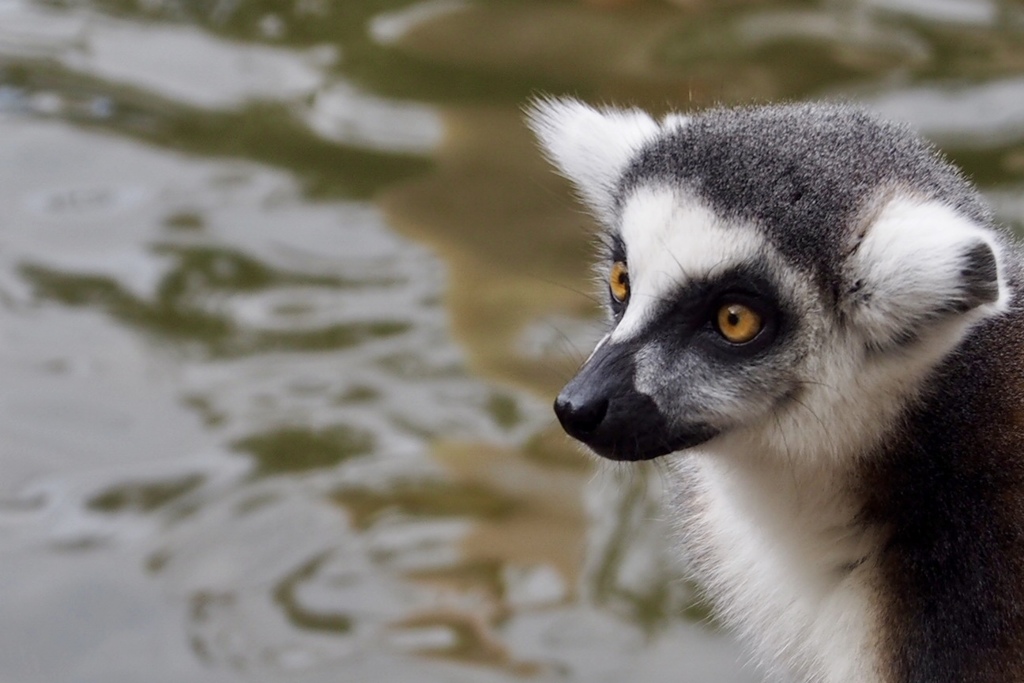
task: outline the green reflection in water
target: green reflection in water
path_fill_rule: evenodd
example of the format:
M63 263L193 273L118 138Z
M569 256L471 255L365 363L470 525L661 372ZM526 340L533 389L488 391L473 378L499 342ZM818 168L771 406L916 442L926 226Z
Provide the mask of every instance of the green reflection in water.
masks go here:
M302 332L284 331L260 333L253 346L253 351L331 351L350 347L377 339L382 339L403 333L412 328L409 323L393 321L352 324L338 324L315 330Z
M205 480L202 475L194 474L182 478L165 481L124 483L112 486L86 501L88 508L105 513L133 512L151 512L196 489Z
M327 558L327 555L321 555L305 564L282 580L274 589L272 593L273 599L282 609L288 620L297 627L306 630L339 633L346 633L352 630L354 623L352 618L346 614L334 612L315 612L300 604L295 595L296 588L303 582L313 577Z
M386 154L348 147L327 141L316 135L298 120L286 106L268 103L256 103L237 111L224 113L196 112L179 107L176 116L165 116L158 126L147 132L141 130L143 139L168 147L210 156L228 156L248 159L292 170L312 198L367 198L380 188L405 178L419 175L430 168L430 162L418 157L393 153Z
M445 63L403 51L399 46L380 43L368 29L374 19L392 12L405 10L415 3L408 0L366 0L338 2L327 0L259 0L242 2L188 1L149 3L132 0L96 0L92 5L104 11L133 19L197 25L212 34L246 42L301 48L328 44L342 47L343 58L337 68L348 80L382 96L438 102L499 102L516 106L537 92L575 92L583 97L589 94L575 79L547 75L541 70L508 69L497 79L492 69L454 62ZM487 5L524 4L505 0L491 0ZM57 0L57 6L76 6L75 0ZM275 27L268 31L268 22Z
M167 148L206 157L233 157L290 169L311 197L360 199L369 198L380 189L404 179L420 175L431 168L433 162L415 155L355 148L326 140L309 129L287 105L269 102L253 102L233 110L218 111L196 108L130 87L111 83L46 62L27 60L0 60L0 86L23 88L28 93L59 93L67 105L62 116L87 129L107 130ZM89 113L89 102L98 96L110 101L111 116L97 117Z
M147 302L126 291L115 279L103 276L69 274L39 266L28 265L21 268L22 275L33 285L37 297L56 301L69 306L84 306L100 308L122 321L158 334L169 339L190 339L219 340L230 332L232 324L226 319L196 310L183 310L173 302L161 301L154 303Z
M496 392L491 395L485 407L487 411L498 426L509 429L519 424L523 420L523 416L515 399L511 396L507 394Z
M169 228L176 230L189 231L197 231L205 228L205 222L202 216L198 213L185 211L172 214L168 216L164 220L164 225Z
M196 411L201 417L205 425L209 427L215 427L224 423L228 417L227 414L217 409L208 397L196 394L182 396L182 403Z
M320 430L297 426L282 428L242 438L232 444L232 449L250 454L256 463L255 476L265 476L301 472L334 466L354 457L365 455L373 451L374 439L369 433L344 425L336 425Z
M627 493L620 498L618 512L615 516L616 524L615 531L604 549L604 556L598 565L592 581L593 596L598 603L608 603L617 602L628 605L633 619L649 631L663 625L670 612L672 604L672 586L667 583L653 584L647 594L637 594L626 592L620 584L618 575L623 566L625 557L630 551L635 530L631 524L633 511L650 506L647 494L647 479L638 476L622 483Z
M343 393L335 398L335 402L340 405L351 404L369 403L380 398L380 392L371 387L363 385L356 385L348 389Z
M411 323L395 320L349 322L308 329L246 330L225 315L205 310L203 305L223 294L258 292L284 286L355 287L361 284L335 277L303 275L276 270L238 252L220 248L162 246L155 249L155 253L172 257L175 263L159 282L154 300L145 300L128 290L113 278L101 275L72 274L38 265L22 265L21 274L32 284L37 298L53 300L66 305L99 308L121 321L154 334L157 339L201 343L212 355L226 356L268 351L323 351L345 349L365 342L399 335L411 328Z

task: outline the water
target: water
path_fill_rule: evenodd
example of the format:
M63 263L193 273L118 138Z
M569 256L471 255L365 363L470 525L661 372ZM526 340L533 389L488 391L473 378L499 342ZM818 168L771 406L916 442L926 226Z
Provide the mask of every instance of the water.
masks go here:
M588 289L591 223L540 158L522 125L520 107L533 94L571 92L595 101L638 103L657 111L769 99L853 98L918 126L982 185L1004 223L1024 227L1024 14L1014 2L882 0L859 2L620 2L225 0L46 2L0 0L0 433L0 635L0 681L240 681L757 681L735 644L708 621L705 605L666 551L658 472L595 466L560 435L548 410L550 399L601 329Z

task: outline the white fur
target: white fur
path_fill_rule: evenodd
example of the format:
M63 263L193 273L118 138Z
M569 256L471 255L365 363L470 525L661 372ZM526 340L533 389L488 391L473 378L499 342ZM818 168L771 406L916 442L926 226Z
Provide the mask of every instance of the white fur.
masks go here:
M866 340L878 346L884 346L898 337L901 323L947 302L957 300L963 252L972 244L982 241L998 256L1000 249L990 234L947 205L934 201L924 201L908 196L897 196L888 201L873 219L851 260L851 279L863 280L870 297L866 303L854 306L851 311L854 327L866 335ZM1006 287L1001 284L999 300L992 305L981 307L963 322L970 322L1000 310L1005 310L1008 294Z
M632 158L644 145L662 131L662 127L646 113L636 109L611 109L599 110L572 99L543 99L534 103L527 113L529 125L540 141L548 157L566 177L574 183L584 201L603 222L610 223L613 218L613 199L616 183ZM682 116L666 120L666 125L674 127L683 124Z
M688 116L676 113L668 113L661 119L662 127L666 129L681 128L689 124L690 120Z
M625 340L642 330L658 303L677 292L680 285L704 278L715 271L755 259L778 259L763 235L752 226L727 224L707 206L694 197L679 190L657 186L639 188L627 199L623 208L619 231L625 245L630 278L630 302L623 318L612 333L611 339L616 342Z
M877 627L872 585L874 566L869 561L849 572L841 571L844 564L856 562L869 551L875 539L857 532L852 522L856 509L828 469L795 470L739 452L723 453L723 443L702 452L677 456L671 472L680 479L678 485L697 500L688 501L696 510L692 517L678 519L691 567L714 600L720 617L749 643L758 662L774 674L794 676L794 680L821 683L849 683L881 680L874 638Z

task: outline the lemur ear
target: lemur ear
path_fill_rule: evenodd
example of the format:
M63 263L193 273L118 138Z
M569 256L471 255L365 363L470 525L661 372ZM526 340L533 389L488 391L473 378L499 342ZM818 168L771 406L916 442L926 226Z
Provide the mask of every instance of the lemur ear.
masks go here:
M999 246L989 233L950 206L934 201L921 202L906 198L899 198L889 202L866 229L850 258L850 287L845 301L854 324L865 334L869 346L880 348L911 342L925 335L930 325L950 316L972 313L977 318L1004 309L1008 293L999 268Z
M661 129L658 123L645 113L635 109L624 110L610 109L598 110L574 99L542 99L534 102L527 110L527 122L537 136L547 156L576 187L582 198L601 220L608 222L613 219L616 183L632 157L644 143L655 136ZM672 125L680 125L677 118Z

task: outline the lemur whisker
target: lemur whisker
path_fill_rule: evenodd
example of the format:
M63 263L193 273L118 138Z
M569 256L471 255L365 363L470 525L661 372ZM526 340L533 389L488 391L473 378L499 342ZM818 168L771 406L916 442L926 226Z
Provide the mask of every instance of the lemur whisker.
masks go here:
M601 300L593 294L564 283L549 279L537 276L530 276L535 280L576 294L592 302L595 306L603 308L606 304L606 301Z
M662 245L662 246L671 257L678 268L681 280L684 282L690 281L690 276L687 270L679 259L671 250L665 240L664 236L660 234L659 239Z
M839 394L843 393L836 387L827 383L821 382L811 381L813 380L799 379L801 380L796 380L799 385L804 386L804 385L821 387L826 388Z
M588 354L580 350L565 332L552 322L546 320L545 326L554 332L561 341L568 349L570 353L568 354L577 365L581 365L586 358Z

